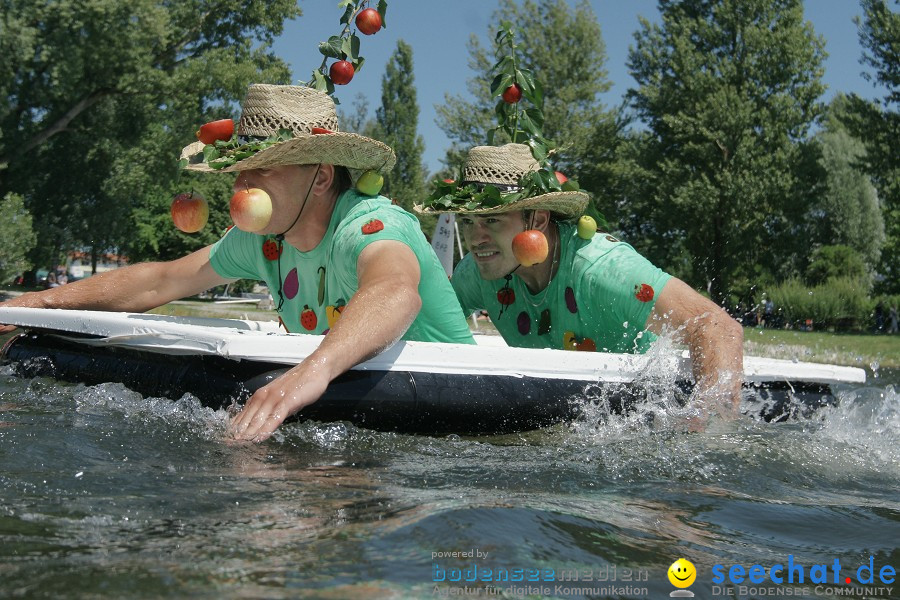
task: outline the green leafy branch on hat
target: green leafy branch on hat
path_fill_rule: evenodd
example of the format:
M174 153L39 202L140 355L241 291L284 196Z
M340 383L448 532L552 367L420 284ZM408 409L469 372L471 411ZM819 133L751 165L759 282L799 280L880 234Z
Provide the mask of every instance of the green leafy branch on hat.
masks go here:
M509 22L504 22L495 37L499 56L506 49L505 55L501 56L491 70L495 75L490 85L491 96L500 98L495 107L498 126L488 131L487 144L493 146L496 133L503 130L513 143L523 143L529 146L535 159L544 167L552 148L552 142L544 138L542 129L544 123L543 108L543 87L530 70L519 67L516 55L515 31ZM526 100L532 105L524 109L522 99Z
M197 157L207 163L210 168L218 170L231 166L238 162L254 155L264 149L292 138L293 134L291 130L281 128L275 134L264 139L246 139L236 135L226 140L215 140L212 144L208 144L203 147L202 154Z
M387 8L387 0L378 0L377 8L369 8L369 0L341 0L337 6L344 9L340 22L343 27L340 34L331 36L317 47L323 56L322 62L318 69L313 70L310 81L301 83L333 96L336 85L344 85L350 82L355 74L362 68L365 59L359 54L360 46L360 39L352 28L355 23L356 30L365 35L371 35L386 27L385 15ZM329 67L329 59L335 59ZM339 103L335 97L335 103Z
M540 169L525 174L518 182L518 190L504 194L494 185L479 186L472 184L461 186L452 181L435 181L433 192L422 205L438 210L462 207L466 210L486 209L498 207L522 199L553 192L580 190L578 183L570 179L561 184L550 164L549 158L554 152L554 143L543 136L543 88L530 69L520 68L516 56L515 30L510 22L504 21L495 37L498 48L498 59L491 71L494 75L490 88L492 97L499 98L494 110L499 124L487 132L487 145L494 145L496 135L501 132L505 133L513 143L527 144ZM531 105L526 108L523 100Z

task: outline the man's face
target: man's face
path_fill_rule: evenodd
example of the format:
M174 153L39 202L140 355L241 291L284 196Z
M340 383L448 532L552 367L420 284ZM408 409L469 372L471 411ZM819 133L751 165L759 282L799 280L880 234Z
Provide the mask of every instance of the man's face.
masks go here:
M525 229L522 211L514 211L508 213L485 215L459 215L459 224L467 244L483 279L494 280L504 277L519 265L512 251L512 239Z
M249 188L259 188L266 192L271 198L273 210L270 222L263 230L255 233L266 234L279 234L285 232L292 224L300 211L316 170L316 165L281 165L266 168L241 171L233 186L235 192Z

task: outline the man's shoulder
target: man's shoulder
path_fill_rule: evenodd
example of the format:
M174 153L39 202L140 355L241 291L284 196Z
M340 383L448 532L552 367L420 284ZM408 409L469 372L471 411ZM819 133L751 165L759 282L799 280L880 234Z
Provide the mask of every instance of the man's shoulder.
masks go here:
M362 219L368 220L377 219L385 222L389 221L396 224L408 225L414 222L418 227L418 220L412 215L399 206L392 204L391 200L382 196L370 196L362 195L352 189L344 192L339 202L346 205L337 227L338 230L348 227Z
M573 228L567 231L567 236L571 244L575 244L575 260L588 264L612 260L619 256L627 255L629 256L640 255L632 246L609 233L598 231L590 240L583 240Z

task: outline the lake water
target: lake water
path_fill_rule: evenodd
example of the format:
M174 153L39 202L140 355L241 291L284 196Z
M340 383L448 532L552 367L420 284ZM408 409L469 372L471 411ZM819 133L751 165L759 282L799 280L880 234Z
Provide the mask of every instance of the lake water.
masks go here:
M0 368L0 598L410 598L455 597L668 598L675 589L666 573L675 560L684 556L698 571L690 590L696 598L836 597L900 598L900 584L878 581L900 567L900 372L883 371L865 387L841 389L839 407L819 410L810 420L771 424L743 421L713 424L706 433L686 433L658 405L628 416L606 416L588 406L586 420L527 434L473 439L386 434L342 424L296 423L284 426L276 438L257 446L224 442L226 413L205 408L189 397L174 401L142 397L115 383L89 387L45 379L21 380L8 365ZM732 566L741 565L745 573L785 576L784 583L753 583ZM773 565L793 565L794 583ZM875 582L867 582L870 560Z

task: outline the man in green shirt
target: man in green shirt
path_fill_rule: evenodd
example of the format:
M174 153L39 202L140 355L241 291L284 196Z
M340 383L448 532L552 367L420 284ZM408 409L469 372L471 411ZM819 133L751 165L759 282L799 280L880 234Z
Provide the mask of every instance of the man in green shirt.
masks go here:
M579 190L535 191L521 185L527 175L541 169L527 145L509 144L499 147L483 146L470 149L463 170L463 181L448 194L438 192L416 210L423 213L455 212L470 252L456 267L451 281L466 315L483 308L510 346L608 352L643 352L663 329L671 330L686 343L692 356L694 375L701 389L727 394L734 405L740 401L743 329L720 308L682 282L660 270L625 243L608 234L597 232L594 220L579 220L590 198ZM516 257L514 239L527 230L526 236L546 238L546 258L526 266Z
M18 297L4 306L125 311L144 311L240 278L264 279L274 293L282 323L289 332L326 334L316 351L276 380L256 391L231 424L236 439L264 440L289 416L317 400L334 378L357 364L381 352L400 339L464 343L473 343L466 321L444 271L420 229L417 220L366 185L351 190L351 181L362 173L370 179L391 168L395 161L393 150L378 141L355 134L339 132L335 105L328 95L310 88L296 86L252 85L244 102L236 135L223 147L196 141L181 152L186 169L209 172L239 172L233 189L270 204L267 210L248 211L232 202L232 216L245 230L231 228L218 242L180 259L162 263L143 263L94 276L60 288Z

